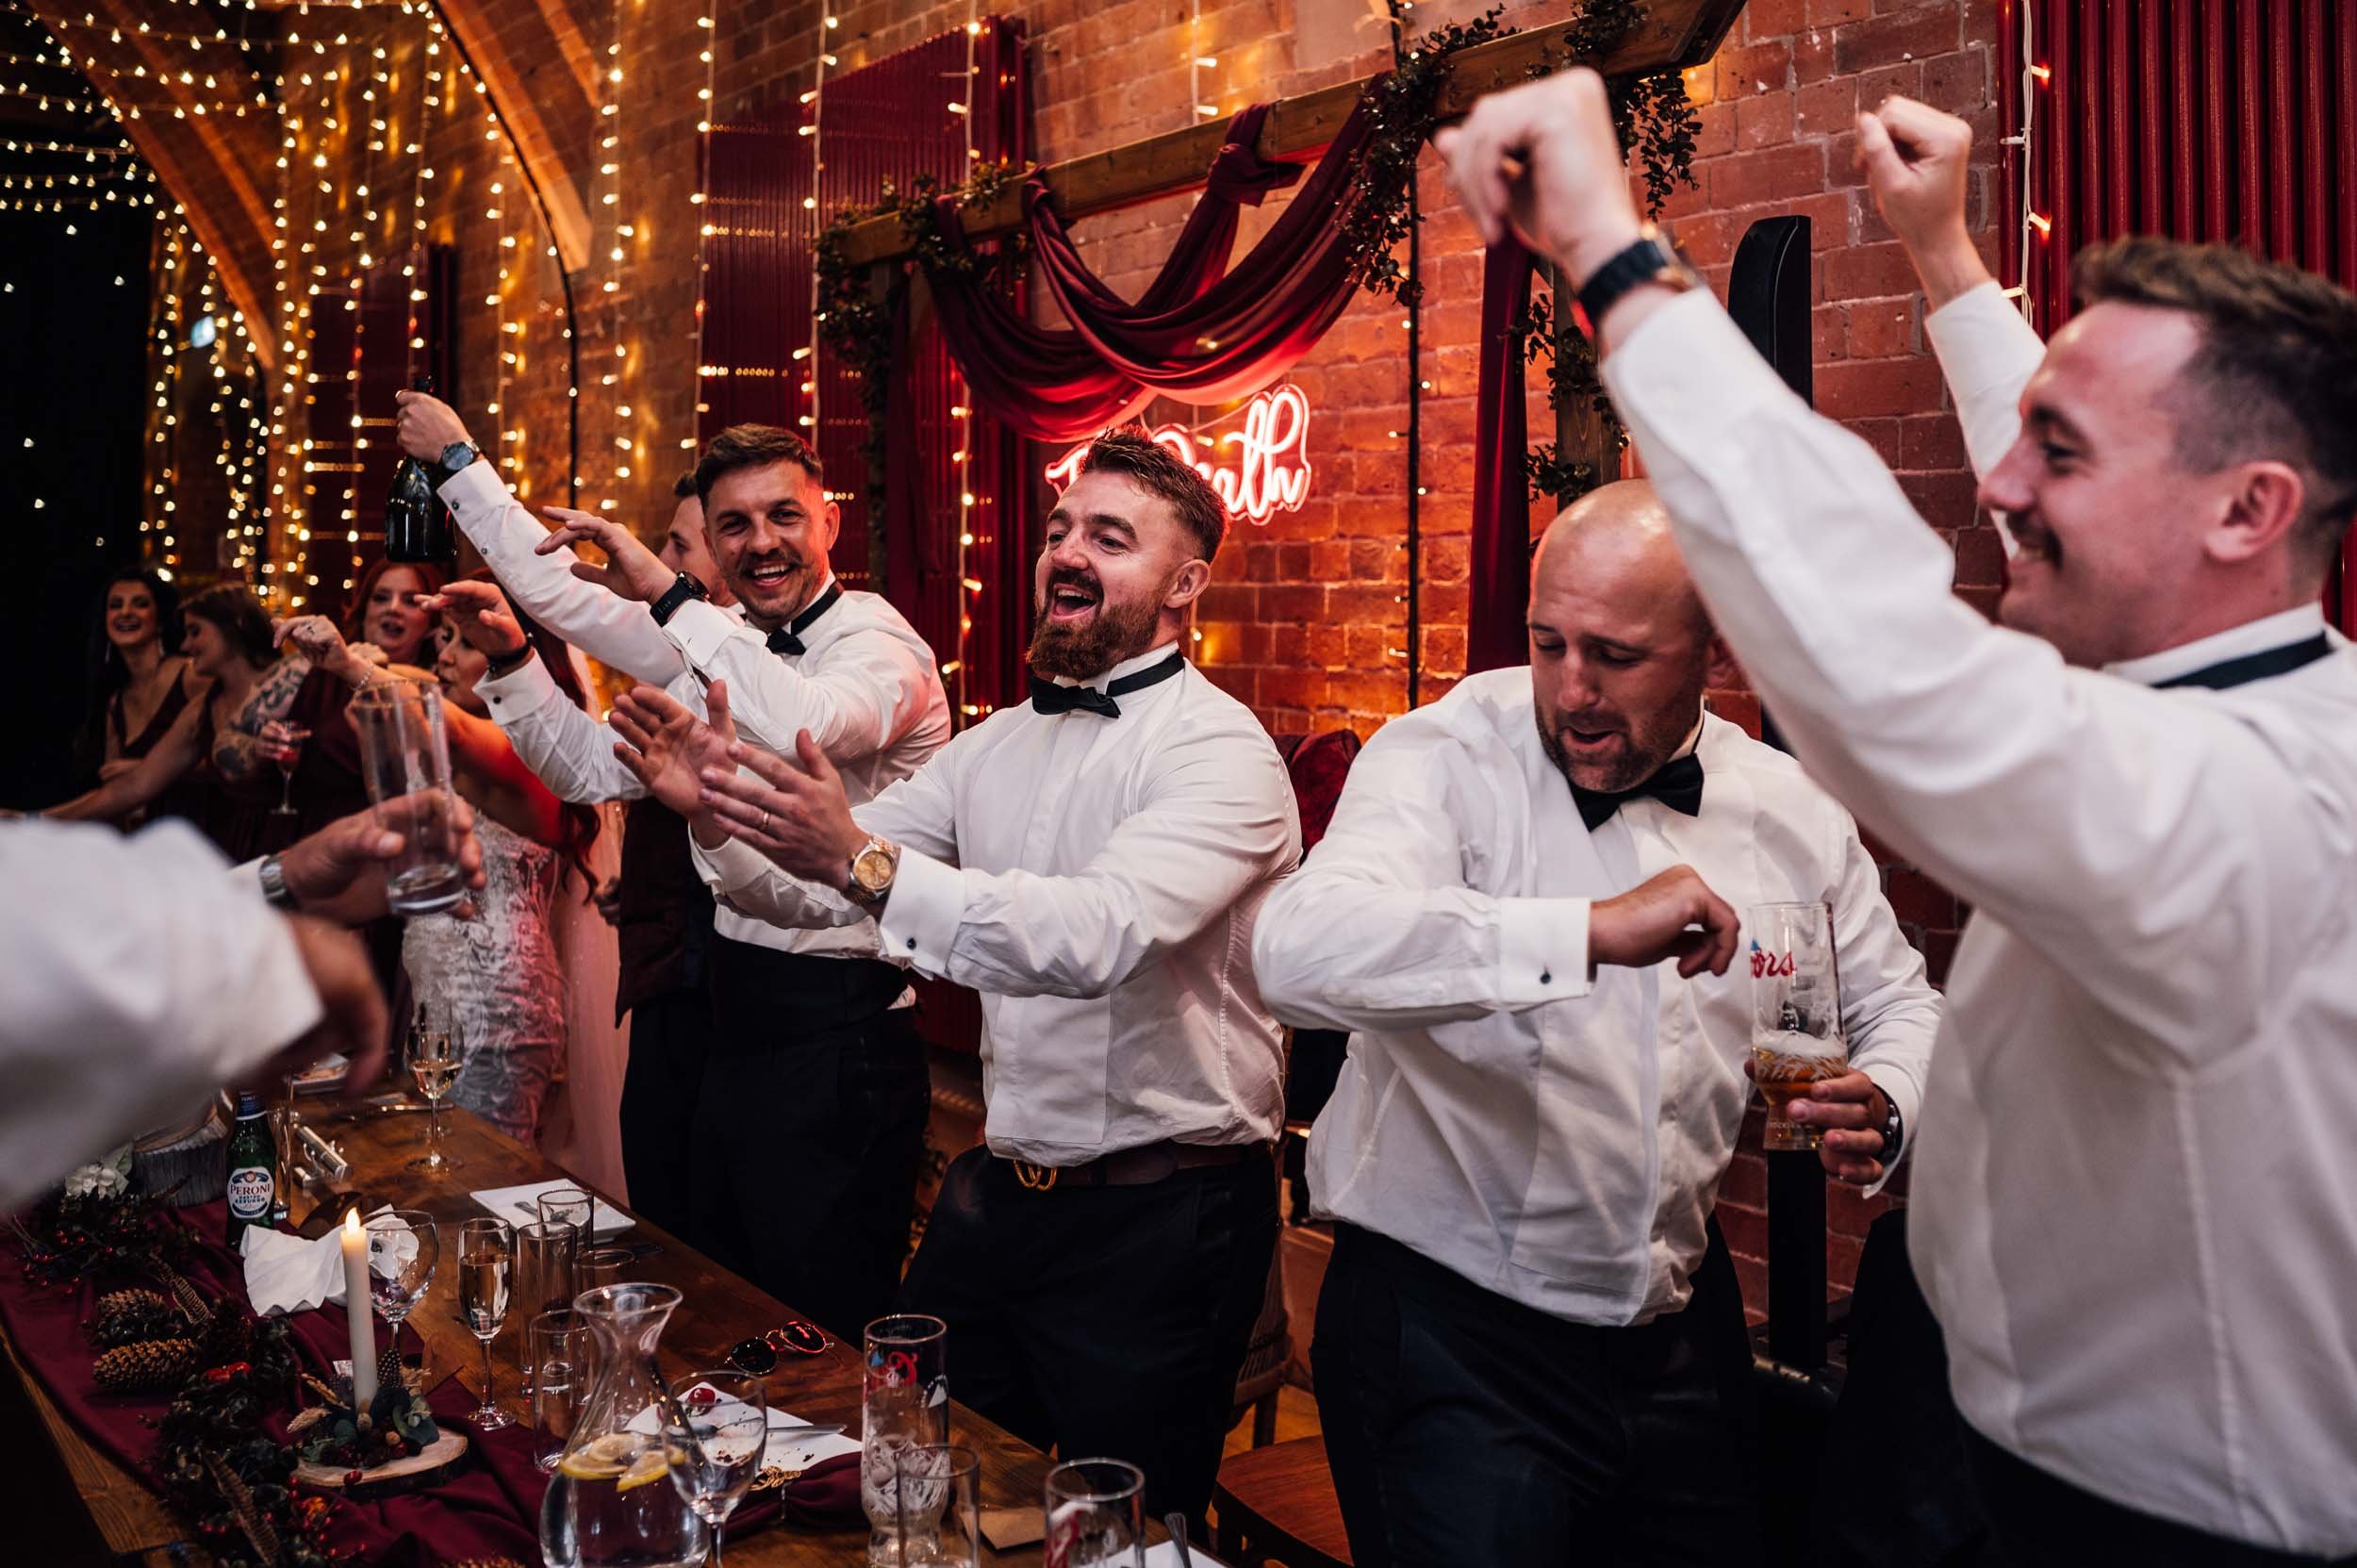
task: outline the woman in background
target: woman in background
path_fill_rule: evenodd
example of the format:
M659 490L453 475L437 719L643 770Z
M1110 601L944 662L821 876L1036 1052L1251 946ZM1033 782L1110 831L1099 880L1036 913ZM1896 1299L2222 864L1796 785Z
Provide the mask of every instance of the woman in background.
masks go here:
M51 818L124 821L142 807L190 819L235 861L263 853L270 801L231 796L213 760L216 738L228 729L274 659L269 619L250 589L240 583L224 583L195 594L183 608L182 651L200 689L149 750L92 790L44 814Z
M103 784L155 749L203 685L179 652L182 625L176 590L154 569L131 567L116 573L106 586L100 614L91 633L92 709L79 748L86 777L93 773Z
M600 824L593 807L563 803L525 767L474 689L488 667L485 655L443 630L432 671L399 663L380 667L346 641L323 617L305 617L281 624L281 638L303 651L322 673L354 690L397 677L433 678L442 689L453 783L474 809L488 883L470 919L448 913L408 919L403 936L403 960L418 1008L450 1023L465 1056L453 1098L523 1143L534 1143L552 1089L562 1071L567 1022L552 923L557 889L567 868L582 870ZM585 706L565 643L518 612L513 618L568 698ZM378 631L377 616L363 622Z

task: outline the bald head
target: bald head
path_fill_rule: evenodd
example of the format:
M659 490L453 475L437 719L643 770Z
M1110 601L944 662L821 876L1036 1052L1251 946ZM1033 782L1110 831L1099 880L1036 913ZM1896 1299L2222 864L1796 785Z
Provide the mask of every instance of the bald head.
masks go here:
M1611 600L1631 610L1656 612L1666 624L1682 616L1706 637L1710 629L1707 615L1682 562L1668 513L1649 481L1633 479L1606 484L1565 507L1546 528L1532 562L1532 609L1570 589Z
M1698 721L1704 690L1733 673L1678 553L1668 515L1649 483L1624 480L1594 490L1561 512L1547 529L1534 559L1528 623L1535 713L1548 755L1574 784L1586 789L1615 790L1634 786L1673 755Z

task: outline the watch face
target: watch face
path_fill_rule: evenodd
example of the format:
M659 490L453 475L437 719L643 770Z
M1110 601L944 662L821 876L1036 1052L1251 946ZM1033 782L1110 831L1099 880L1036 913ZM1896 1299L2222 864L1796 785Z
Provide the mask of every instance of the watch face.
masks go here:
M891 884L897 866L896 857L890 850L882 845L872 843L862 850L852 863L852 876L860 887L871 894L880 893Z
M474 456L474 450L470 445L461 442L447 446L440 454L439 466L447 471L454 471L468 464Z

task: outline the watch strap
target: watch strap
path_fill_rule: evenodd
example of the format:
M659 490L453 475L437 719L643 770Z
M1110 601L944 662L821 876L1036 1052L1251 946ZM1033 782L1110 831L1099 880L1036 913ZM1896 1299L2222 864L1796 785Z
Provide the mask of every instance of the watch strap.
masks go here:
M1577 300L1592 333L1611 307L1632 289L1667 276L1677 279L1680 287L1689 287L1692 274L1666 239L1649 225L1639 239L1613 255L1579 287Z
M649 605L653 621L659 626L665 625L681 605L690 599L704 599L708 596L703 585L690 573L682 570L677 576L673 585Z
M299 907L298 902L286 883L279 854L265 855L257 864L257 877L266 902L277 909L294 913Z
M452 443L437 454L432 467L433 472L432 482L437 490L449 479L484 457L480 447L471 441ZM457 465L450 465L445 460L453 448L462 449L470 455Z
M487 659L486 675L490 678L501 678L515 672L532 658L535 651L533 644L527 641L518 649L507 653L492 656Z

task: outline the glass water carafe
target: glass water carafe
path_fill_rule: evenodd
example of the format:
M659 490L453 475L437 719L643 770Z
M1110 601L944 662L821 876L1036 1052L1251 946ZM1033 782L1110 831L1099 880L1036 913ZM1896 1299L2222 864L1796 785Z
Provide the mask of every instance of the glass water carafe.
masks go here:
M705 1562L708 1530L672 1483L662 1438L664 1407L674 1401L657 1366L657 1347L668 1320L683 1297L672 1286L634 1282L612 1285L580 1294L573 1307L591 1330L596 1345L594 1377L577 1425L555 1466L542 1505L540 1531L544 1561L552 1568L685 1568Z

